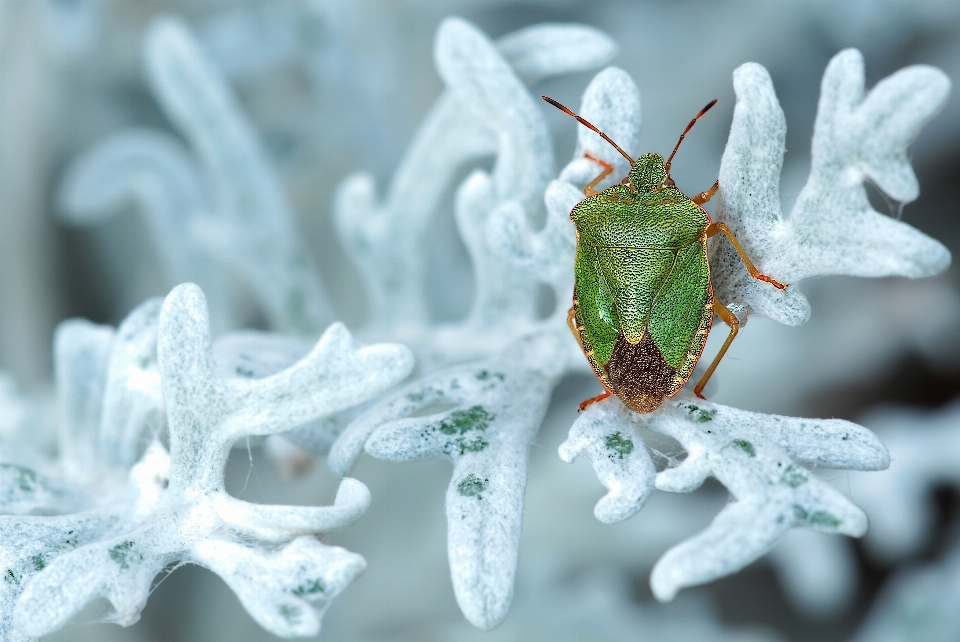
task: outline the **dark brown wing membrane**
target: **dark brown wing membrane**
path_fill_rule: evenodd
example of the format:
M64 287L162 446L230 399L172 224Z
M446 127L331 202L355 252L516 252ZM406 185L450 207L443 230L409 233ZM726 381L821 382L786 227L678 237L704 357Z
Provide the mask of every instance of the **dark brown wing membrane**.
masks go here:
M609 378L615 392L627 407L638 413L649 413L659 407L667 392L668 388L677 370L667 363L649 332L645 333L640 342L635 345L630 343L621 331L618 336L610 359L606 367Z

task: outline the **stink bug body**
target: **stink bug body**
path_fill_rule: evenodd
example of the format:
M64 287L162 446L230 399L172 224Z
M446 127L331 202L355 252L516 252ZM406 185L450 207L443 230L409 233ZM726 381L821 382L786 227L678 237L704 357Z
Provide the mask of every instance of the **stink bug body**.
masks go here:
M630 161L632 168L621 184L599 191L592 189L613 171L612 165L586 154L604 169L584 190L586 197L569 214L577 229L574 296L567 321L605 391L581 404L581 410L591 403L617 394L628 408L642 414L654 411L664 399L677 393L691 376L705 344L715 312L730 328L730 333L710 367L693 390L698 397L739 330L738 318L713 295L708 258L707 239L721 232L731 241L752 277L783 290L786 286L759 272L725 223L713 223L702 206L718 191L718 184L689 199L670 178L671 162L687 132L717 101L712 101L688 124L667 161L658 153L645 153L635 161L602 131L547 96L542 98L600 135Z

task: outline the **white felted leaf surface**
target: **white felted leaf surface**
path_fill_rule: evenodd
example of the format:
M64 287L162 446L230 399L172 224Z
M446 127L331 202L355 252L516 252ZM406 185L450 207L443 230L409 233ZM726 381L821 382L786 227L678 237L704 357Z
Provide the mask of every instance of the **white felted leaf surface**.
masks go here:
M156 436L164 425L163 406L156 360L157 317L162 299L150 299L129 314L116 330L77 319L64 321L56 329L54 367L57 382L60 431L60 458L54 462L37 453L21 452L3 445L0 456L0 514L58 514L74 512L98 504L106 506L125 494L115 486L122 487L126 472L141 454L144 445Z
M528 85L552 76L587 71L603 64L617 53L618 47L612 39L601 31L587 25L554 23L541 23L517 31L500 38L496 43L500 52L508 61L516 74Z
M74 515L50 517L22 517L0 516L0 563L4 578L0 585L0 635L3 639L18 642L39 636L31 622L25 622L25 627L15 626L15 606L24 590L38 574L46 568L52 560L102 538L111 536L123 521L123 510L97 509ZM37 596L37 606L46 618L59 618L58 587L53 587L54 593Z
M60 426L61 462L66 475L74 479L89 482L96 473L90 463L98 460L98 435L101 423L102 401L107 383L107 374L115 330L109 326L100 326L84 320L75 319L62 322L57 328L54 339L54 353L58 402L62 414Z
M222 574L255 619L271 632L280 636L316 635L326 606L365 566L359 555L319 543L314 536L352 524L369 505L369 492L359 481L344 479L332 507L254 505L228 496L223 487L223 471L232 442L247 435L278 433L315 418L367 400L403 379L414 366L410 351L399 345L358 346L342 325L333 324L303 359L269 376L255 379L217 377L212 354L208 315L203 294L196 285L188 284L177 287L166 299L155 324L156 302L147 302L116 331L125 350L114 351L115 363L129 362L137 349L150 345L150 327L156 328L156 356L167 414L170 454L155 441L129 473L133 497L116 505L62 517L0 517L0 538L8 542L33 532L30 547L0 545L9 578L3 600L19 635L37 637L57 629L95 597L104 597L112 604L117 622L127 625L137 621L156 575L172 563L195 562Z
M286 637L316 635L320 628L320 619L334 597L340 593L367 566L362 557L339 547L328 546L309 536L299 537L277 551L266 551L230 541L208 539L196 546L192 555L196 562L209 568L221 576L236 594L247 611L264 629Z
M271 375L293 364L309 352L311 344L303 339L285 334L248 330L224 334L214 341L213 350L217 371L223 377L260 378ZM281 435L271 435L264 441L264 452L283 479L292 479L306 470L313 461L312 455L325 455L333 442L350 420L356 416L358 409L354 407L341 412L311 421Z
M782 216L779 193L786 123L767 71L755 63L744 64L733 73L737 101L730 136L721 162L716 219L728 224L760 271L790 285L812 277L834 274L877 277L895 275L916 278L934 275L947 267L951 256L944 246L906 224L872 210L863 183L867 179L895 201L907 202L915 200L920 190L907 158L907 146L945 101L951 83L943 72L928 66L907 67L885 79L864 96L864 71L861 53L851 49L835 55L824 74L813 138L810 175L788 217ZM809 303L794 287L781 291L749 277L739 257L727 241L719 236L710 242L714 290L721 302L745 304L746 310L793 326L809 318Z
M559 447L559 457L569 464L582 455L589 459L600 482L608 489L608 493L595 505L594 514L599 521L610 524L621 521L639 512L653 491L656 469L644 444L642 437L629 416L631 411L621 404L607 404L600 410L585 414L577 420L571 428L567 440Z
M443 370L405 387L374 406L352 423L334 445L327 462L336 473L345 474L363 449L375 457L399 462L443 456L453 462L453 472L446 496L449 557L455 596L467 620L484 630L494 627L506 616L511 600L518 555L529 449L543 419L553 386L562 371L550 357L559 349L556 340L548 334L515 342L501 356L470 365Z
M158 321L163 299L155 298L146 301L129 314L118 327L114 335L102 405L99 438L100 461L105 465L128 468L134 464L142 453L142 447L158 436L165 425L164 409L159 371L156 360Z
M787 529L799 526L832 533L862 537L867 525L865 514L840 493L819 479L801 464L864 470L879 470L889 465L889 456L879 440L866 429L844 420L810 420L754 413L687 398L668 400L656 411L645 416L622 410L619 400L613 399L590 406L578 419L571 431L571 437L561 447L561 456L568 460L571 449L586 451L594 462L609 452L609 434L631 434L631 424L659 432L678 441L687 452L686 460L656 475L656 488L670 492L689 492L699 487L708 476L716 477L731 493L731 501L704 532L670 549L654 567L650 583L657 599L670 601L681 588L706 582L736 572L767 552ZM619 478L625 472L608 466L601 481L609 487L637 483L633 476ZM604 425L607 430L596 430L593 425ZM584 433L593 436L584 444Z
M42 473L24 465L3 461L0 465L0 515L13 514L21 515L38 514L58 514L74 512L90 505L89 498L58 478Z

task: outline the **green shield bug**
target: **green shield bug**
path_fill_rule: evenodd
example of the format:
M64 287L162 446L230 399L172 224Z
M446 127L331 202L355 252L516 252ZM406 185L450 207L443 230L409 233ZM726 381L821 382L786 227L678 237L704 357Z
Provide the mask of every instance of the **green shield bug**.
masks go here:
M638 413L653 412L665 398L675 395L689 379L702 353L715 312L731 329L715 359L693 390L702 399L702 390L738 332L739 320L713 293L709 269L707 239L722 232L737 251L751 276L783 290L786 286L759 272L727 225L712 221L702 206L717 192L719 183L689 199L670 178L671 162L686 134L717 101L712 101L687 125L666 163L659 153L647 153L634 160L602 131L559 103L545 96L541 97L598 134L630 162L631 170L621 183L601 191L592 189L613 171L613 165L587 154L604 169L584 189L585 198L570 211L577 233L573 303L567 319L571 329L605 391L579 405L581 410L591 403L617 394L626 406Z

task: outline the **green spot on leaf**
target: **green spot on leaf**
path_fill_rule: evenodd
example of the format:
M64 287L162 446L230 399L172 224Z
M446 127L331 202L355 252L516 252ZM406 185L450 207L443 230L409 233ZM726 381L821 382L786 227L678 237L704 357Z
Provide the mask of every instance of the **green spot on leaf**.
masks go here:
M504 380L504 375L501 373L491 373L485 369L478 372L475 376L478 380L482 381L486 381L492 377L502 381Z
M685 407L692 420L698 423L704 423L714 420L716 413L716 409L711 409L709 410L703 409L694 404L685 404Z
M797 505L793 505L793 511L797 520L812 526L827 530L835 530L843 523L840 519L833 515L825 511L816 511L809 513L801 507Z
M464 434L469 431L474 430L485 430L496 416L486 411L483 407L478 405L465 410L458 410L453 412L439 424L439 430L443 433L449 435Z
M279 612L288 624L295 625L299 623L301 614L301 609L292 605L282 604L279 608Z
M27 493L35 491L38 485L37 477L35 472L26 468L12 464L0 464L0 470L8 470L16 473L17 477L16 484L20 491Z
M488 480L480 478L474 474L470 474L458 483L457 489L460 495L467 497L475 497L479 500L483 499L481 493L488 487Z
M129 566L131 550L135 542L127 540L113 547L109 551L109 557L123 569L128 569Z
M744 440L740 439L732 440L731 445L740 449L744 452L750 457L756 457L756 452L755 448L751 442Z
M19 586L20 582L16 575L12 570L8 569L4 575L4 579L6 583L15 585Z
M44 569L46 565L42 555L38 554L31 557L31 561L36 571L40 571Z
M797 488L808 481L808 477L807 473L802 467L790 464L783 472L780 478L781 482L793 488Z
M302 597L318 593L322 593L326 591L325 583L320 579L313 579L293 589L292 593L298 597Z
M833 530L837 529L842 523L840 519L833 515L824 511L816 511L810 515L808 520L810 525L822 528Z
M607 436L605 440L606 447L614 453L610 455L610 459L615 456L620 459L632 452L634 448L634 442L628 437L626 437L619 431Z
M235 372L238 376L246 378L253 378L255 374L253 370L244 366L238 366L235 368Z
M437 429L442 433L455 438L444 443L443 452L449 455L454 453L462 455L468 452L479 452L485 449L490 443L482 436L477 434L467 434L485 431L495 417L481 406L477 405L465 410L457 410L441 421Z

